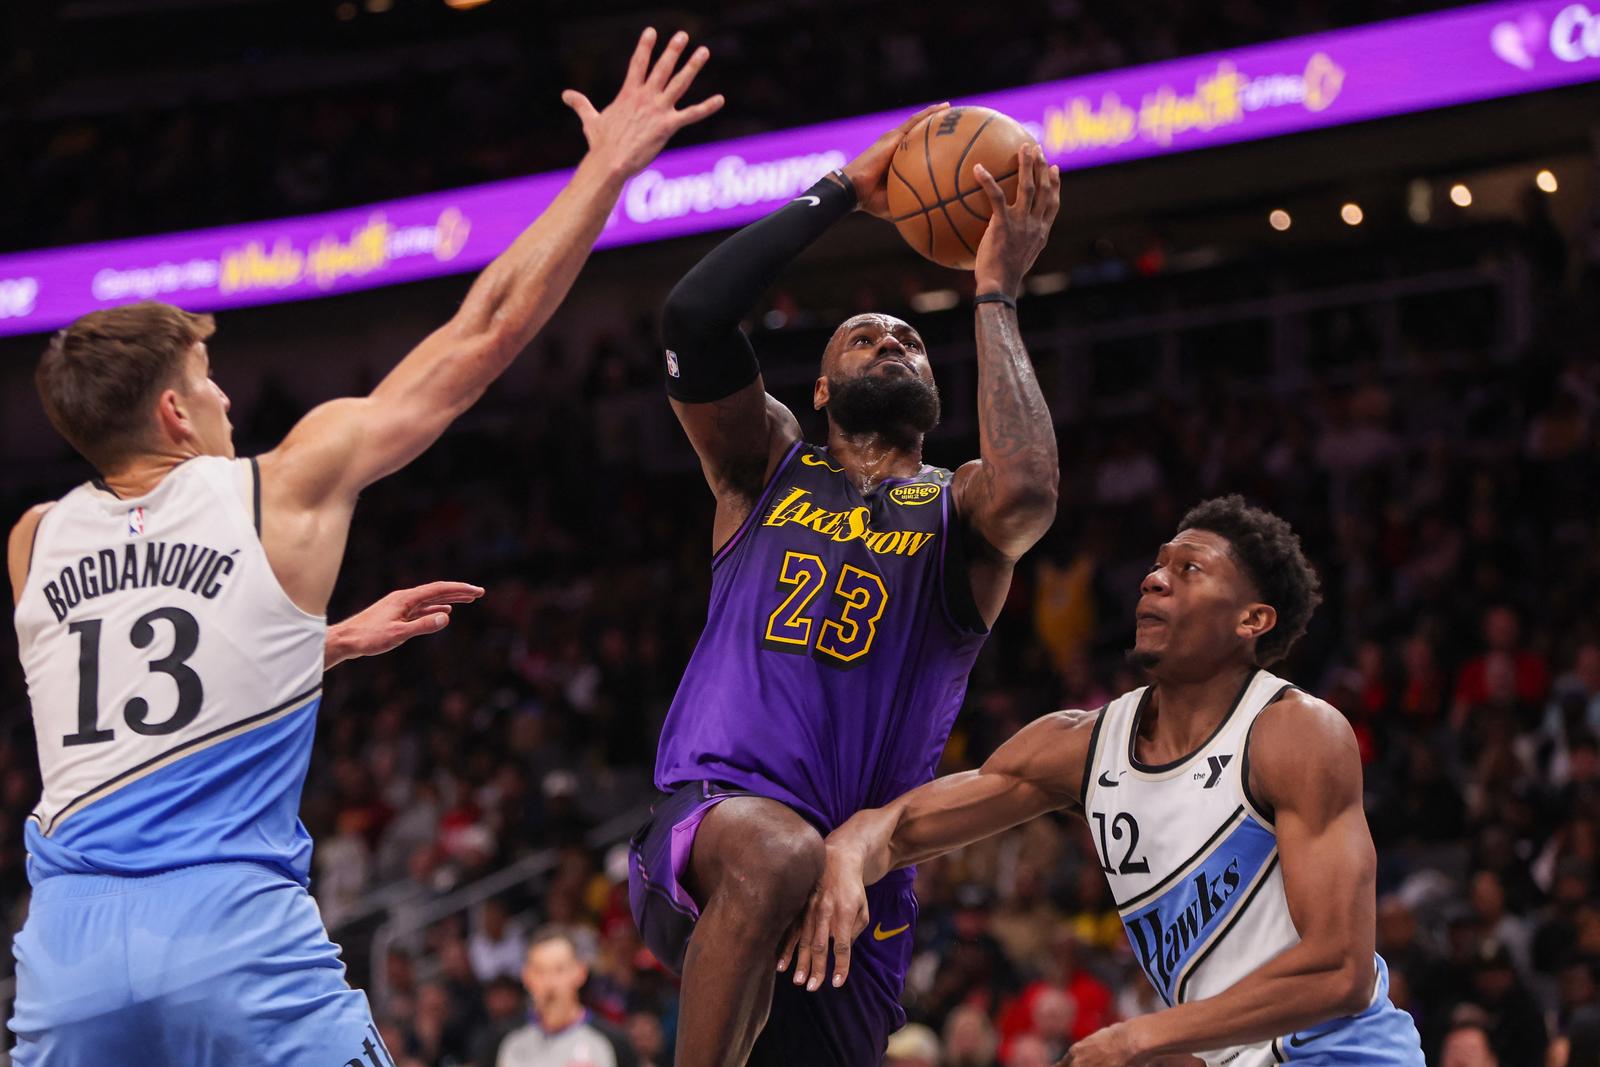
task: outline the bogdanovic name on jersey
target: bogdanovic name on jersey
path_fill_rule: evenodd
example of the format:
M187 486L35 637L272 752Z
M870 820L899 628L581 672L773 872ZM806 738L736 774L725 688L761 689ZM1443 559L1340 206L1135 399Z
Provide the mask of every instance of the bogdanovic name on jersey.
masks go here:
M80 558L75 565L62 568L56 576L43 583L42 591L57 621L64 622L73 609L100 596L125 590L161 587L180 589L213 601L222 591L226 577L233 572L238 549L228 552L195 543L152 541L141 544L125 544L120 549L106 548Z
M1126 926L1139 953L1142 967L1163 989L1170 988L1175 972L1191 946L1208 933L1215 920L1224 915L1227 903L1239 888L1242 881L1238 858L1234 857L1219 873L1213 875L1202 869L1196 873L1190 883L1195 895L1170 923L1163 923L1160 907L1151 907L1145 914L1128 919Z

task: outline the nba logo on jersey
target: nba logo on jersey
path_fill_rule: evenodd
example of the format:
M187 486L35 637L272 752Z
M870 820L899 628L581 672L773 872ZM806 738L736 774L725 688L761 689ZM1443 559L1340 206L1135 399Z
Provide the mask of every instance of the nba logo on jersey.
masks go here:
M678 360L675 351L668 349L665 352L666 369L669 375L675 378L681 377L679 367Z
M127 516L128 520L128 536L133 537L141 535L145 532L145 509L141 506L137 506L128 510Z

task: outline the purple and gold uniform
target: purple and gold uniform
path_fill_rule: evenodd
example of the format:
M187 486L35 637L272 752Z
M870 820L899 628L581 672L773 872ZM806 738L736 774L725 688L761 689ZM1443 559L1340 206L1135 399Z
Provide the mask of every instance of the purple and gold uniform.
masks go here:
M663 727L655 774L656 786L669 794L634 840L629 898L645 941L661 960L679 971L698 908L681 885L697 825L712 806L729 796L758 794L785 803L826 834L860 809L879 806L930 780L965 694L970 669L987 633L971 598L947 470L925 466L915 477L886 480L862 494L823 448L799 442L789 450L747 519L714 559L709 617ZM909 870L894 873L869 890L870 924L856 946L849 987L806 994L778 982L773 1012L751 1063L764 1062L761 1050L801 1038L833 1048L835 1063L877 1063L889 1033L905 1022L899 1003L916 909Z

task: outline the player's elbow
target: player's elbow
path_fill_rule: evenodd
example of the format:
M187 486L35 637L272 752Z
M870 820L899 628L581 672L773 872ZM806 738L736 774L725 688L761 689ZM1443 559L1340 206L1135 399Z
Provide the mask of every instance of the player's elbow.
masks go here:
M1363 955L1347 954L1338 969L1330 977L1330 995L1333 1001L1332 1007L1336 1015L1355 1015L1365 1011L1372 1001L1376 979L1376 972L1372 956L1368 954Z
M995 490L992 505L994 518L1016 537L1040 537L1051 526L1056 516L1059 497L1058 478L1041 476L999 481Z
M687 348L694 338L711 330L717 317L716 310L697 287L689 285L686 278L677 284L669 294L661 309L660 326L663 344L669 348Z

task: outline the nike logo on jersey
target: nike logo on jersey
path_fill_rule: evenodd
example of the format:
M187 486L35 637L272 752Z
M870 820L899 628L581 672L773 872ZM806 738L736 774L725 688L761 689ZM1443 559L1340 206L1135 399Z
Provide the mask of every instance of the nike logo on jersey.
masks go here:
M873 931L873 937L875 941L885 941L909 929L909 923L903 925L887 931L883 930L881 923L877 923Z
M821 203L820 198L814 195L804 195L806 196L797 197L794 202L807 203L813 206L820 206Z
M1109 776L1109 772L1102 772L1097 781L1097 784L1103 787L1109 788L1118 786L1120 783ZM1119 772L1119 778L1122 772Z
M1292 1047L1298 1048L1310 1043L1328 1036L1333 1031L1325 1031L1323 1032L1303 1037L1299 1034L1291 1035L1286 1043Z

